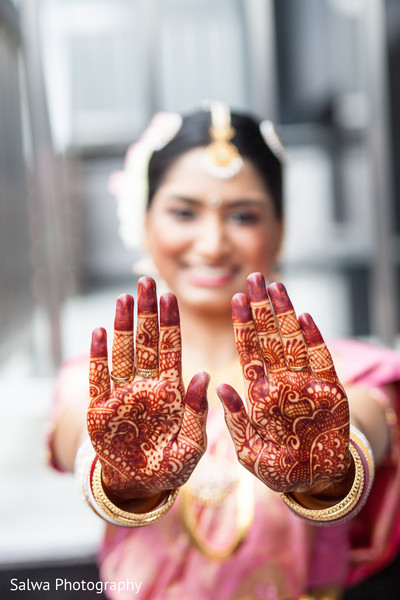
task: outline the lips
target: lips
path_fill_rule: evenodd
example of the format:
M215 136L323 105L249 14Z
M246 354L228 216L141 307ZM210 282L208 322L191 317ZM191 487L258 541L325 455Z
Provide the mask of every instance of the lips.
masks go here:
M196 266L185 267L185 274L190 283L194 285L210 287L216 287L225 285L231 281L237 273L237 269L231 266L219 266L200 265Z

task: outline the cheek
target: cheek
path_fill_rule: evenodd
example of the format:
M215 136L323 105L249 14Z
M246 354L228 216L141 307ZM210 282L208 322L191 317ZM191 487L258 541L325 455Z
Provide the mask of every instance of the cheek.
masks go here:
M164 236L160 235L155 237L150 249L154 259L158 263L163 263L174 258L179 254L180 250L179 246L173 238L169 236Z
M160 219L149 223L148 230L149 249L155 260L161 260L175 257L185 250L188 243L187 236L183 235L182 234L181 228L176 228L169 222L167 223Z
M240 241L238 237L236 246L238 254L249 267L252 267L253 271L257 270L265 273L275 260L275 253L276 243L272 232L265 228L261 228L256 231L250 231L245 235L241 236Z

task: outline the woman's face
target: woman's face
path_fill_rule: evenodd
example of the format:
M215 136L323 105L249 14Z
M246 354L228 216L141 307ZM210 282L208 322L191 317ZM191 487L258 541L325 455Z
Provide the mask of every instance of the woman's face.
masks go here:
M244 159L244 165L240 172L232 178L223 180L211 176L204 170L205 148L195 148L180 157L170 168L163 183L154 196L147 217L147 238L148 246L160 275L177 296L180 306L215 313L230 311L230 304L233 293L246 291L246 278L251 272L259 271L267 275L276 258L281 239L282 227L274 212L273 202L260 177L250 161Z

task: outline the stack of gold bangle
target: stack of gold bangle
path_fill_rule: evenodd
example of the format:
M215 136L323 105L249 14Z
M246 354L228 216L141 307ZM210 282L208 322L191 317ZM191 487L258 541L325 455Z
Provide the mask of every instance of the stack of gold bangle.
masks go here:
M354 480L351 488L347 495L338 503L325 509L308 509L297 502L290 493L281 493L281 497L291 510L305 520L316 525L336 525L350 519L357 514L364 504L368 496L373 480L374 472L374 468L372 452L369 444L364 435L355 427L351 425L350 445L349 449L354 462L355 470Z
M93 496L101 511L107 516L109 521L113 522L114 524L126 527L139 527L148 525L157 521L163 517L170 509L174 503L179 493L179 488L171 490L164 504L154 510L144 513L134 513L121 509L111 502L105 493L102 485L101 474L101 463L97 460L93 473L91 484Z

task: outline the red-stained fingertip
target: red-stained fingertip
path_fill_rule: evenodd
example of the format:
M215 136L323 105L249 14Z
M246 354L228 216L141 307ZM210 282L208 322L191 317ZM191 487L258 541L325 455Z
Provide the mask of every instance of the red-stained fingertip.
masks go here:
M156 285L154 279L148 276L144 276L139 279L137 287L138 299L138 312L143 313L153 313L157 312L157 300Z
M160 324L164 326L174 326L179 325L180 321L179 311L178 304L176 297L172 292L167 292L162 294L160 298Z
M307 313L302 313L298 318L299 323L302 330L304 334L306 341L309 346L317 346L325 342L324 341L323 338L311 315Z
M196 374L192 379L189 384L186 395L186 403L198 414L205 411L207 408L207 390L210 380L210 376L207 372L203 371Z
M284 313L293 310L293 306L289 297L286 289L282 282L274 282L268 286L267 291L276 313Z
M108 353L107 350L107 333L105 329L101 327L99 327L94 330L92 334L91 349L90 353L93 358L106 358Z
M141 276L138 280L138 284L146 286L148 285L152 286L154 285L155 287L155 281L152 277L144 275L145 276Z
M239 395L230 385L226 384L220 384L217 388L217 394L224 406L228 409L230 413L236 413L242 410L243 406L243 403Z
M133 297L129 294L121 294L117 299L116 306L116 310L114 322L114 328L119 331L129 331L133 329L133 315L134 301Z
M234 322L245 323L252 320L252 315L250 306L249 301L246 295L242 293L238 293L233 296L232 301L232 317Z
M266 288L265 279L262 273L256 272L248 276L247 281L248 288L250 300L255 302L265 300L267 297L267 293Z

